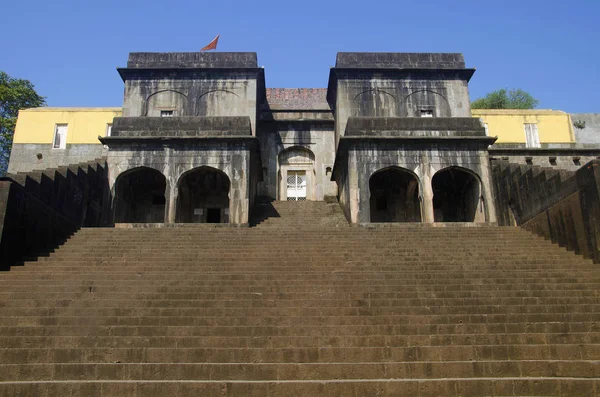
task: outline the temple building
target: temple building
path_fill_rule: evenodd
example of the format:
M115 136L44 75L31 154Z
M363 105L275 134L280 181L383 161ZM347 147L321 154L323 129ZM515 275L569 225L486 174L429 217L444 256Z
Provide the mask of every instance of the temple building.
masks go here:
M392 222L497 222L490 159L509 160L514 163L557 166L562 169L575 169L598 154L598 149L578 147L568 113L542 110L522 111L471 110L468 85L475 69L466 67L462 54L432 53L339 53L329 76L328 88L304 89L266 88L265 69L258 67L256 53L204 53L130 53L126 68L117 68L126 88L122 108L77 109L39 108L20 112L8 172L15 173L62 166L98 159L106 162L113 223L219 223L248 224L256 204L265 200L302 201L337 200L350 223Z

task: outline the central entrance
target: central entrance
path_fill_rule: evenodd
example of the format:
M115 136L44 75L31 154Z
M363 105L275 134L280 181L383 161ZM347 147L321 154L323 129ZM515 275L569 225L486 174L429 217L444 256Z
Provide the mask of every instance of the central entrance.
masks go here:
M298 171L290 170L287 174L287 201L305 201L307 194L307 184L306 171Z
M279 163L279 173L278 178L279 190L278 199L282 201L306 201L315 200L315 183L314 154L309 150L303 147L292 147L281 152L278 157Z

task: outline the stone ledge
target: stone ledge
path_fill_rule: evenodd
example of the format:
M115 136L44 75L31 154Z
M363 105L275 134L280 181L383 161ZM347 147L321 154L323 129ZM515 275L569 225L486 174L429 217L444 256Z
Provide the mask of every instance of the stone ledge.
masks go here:
M118 117L114 119L110 138L140 138L147 137L151 138L164 137L195 137L200 138L207 137L252 137L250 117L246 116L235 116L233 117Z
M350 137L355 137L359 136L366 137L440 137L448 136L463 137L473 137L492 138L485 135L485 130L478 119L469 117L451 118L410 118L388 117L350 117L346 125L345 136Z
M460 53L381 53L367 52L363 53L355 52L339 52L336 58L336 68L367 68L371 69L382 68L407 69L465 69L464 56Z
M257 55L255 52L173 52L163 53L141 52L131 52L128 57L127 68L232 68L258 68Z

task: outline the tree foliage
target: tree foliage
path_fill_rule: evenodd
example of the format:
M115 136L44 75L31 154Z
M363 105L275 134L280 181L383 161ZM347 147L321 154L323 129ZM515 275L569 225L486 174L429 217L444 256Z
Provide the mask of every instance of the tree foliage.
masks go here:
M8 165L15 127L19 110L28 108L46 106L45 98L37 94L32 83L28 80L12 78L4 72L0 70L0 175L4 175Z
M539 101L528 93L520 89L513 89L509 90L505 89L500 89L489 93L483 97L477 99L471 103L471 108L476 109L532 109L538 106Z

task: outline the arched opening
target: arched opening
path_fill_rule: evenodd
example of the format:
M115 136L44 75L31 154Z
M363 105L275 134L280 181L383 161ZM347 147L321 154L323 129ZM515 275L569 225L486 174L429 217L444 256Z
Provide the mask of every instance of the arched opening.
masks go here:
M230 116L239 114L240 103L240 99L238 95L230 91L224 90L213 90L203 94L198 98L197 105L197 115L202 116Z
M229 223L229 201L230 181L227 175L221 171L210 167L201 167L188 172L181 177L178 185L177 214L177 222L184 223Z
M160 223L164 222L165 210L165 203L166 179L162 173L157 170L145 167L140 167L122 173L117 179L115 185L115 223Z
M283 151L279 154L280 182L280 200L297 201L314 200L315 187L314 186L315 174L314 167L315 157L312 151L303 147L292 147Z
M164 112L171 112L170 114L177 117L186 115L187 104L188 100L187 96L177 91L171 90L162 90L152 94L147 98L146 105L146 116L151 117L161 117Z
M448 101L445 96L437 92L429 90L418 90L408 95L404 100L406 113L408 117L452 117L451 109Z
M435 174L432 180L434 215L435 222L474 222L480 202L480 184L478 178L470 172L457 167L451 167L440 171Z
M355 96L353 102L351 110L351 116L392 117L397 116L397 102L395 97L391 94L385 91L377 89L371 89L362 92Z
M369 181L370 197L370 216L371 222L421 222L421 212L419 198L419 190L418 181L415 175L407 170L395 167L379 171L372 175Z

